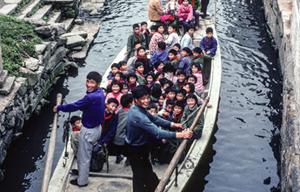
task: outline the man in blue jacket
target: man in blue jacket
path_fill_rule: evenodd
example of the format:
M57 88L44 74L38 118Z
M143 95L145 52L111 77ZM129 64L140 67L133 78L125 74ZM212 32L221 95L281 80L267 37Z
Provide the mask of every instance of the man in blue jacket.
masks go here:
M126 134L125 141L125 147L127 154L133 173L133 192L151 191L155 190L158 184L158 178L154 172L152 171L152 167L148 159L149 151L146 144L148 139L149 134L158 139L185 138L191 138L193 133L190 131L177 132L177 133L159 129L157 126L178 128L182 128L182 125L179 123L174 123L163 119L157 116L154 116L147 111L147 108L150 102L150 89L145 85L136 86L132 92L135 101L135 105L130 108L128 114Z
M88 179L90 163L93 147L96 142L97 142L101 135L101 125L103 121L104 117L105 105L105 97L103 92L101 88L99 88L102 80L102 76L98 72L92 71L87 76L86 84L87 90L87 95L82 99L74 103L69 104L65 105L58 105L53 108L53 112L61 111L66 112L73 112L78 110L82 110L82 127L80 133L78 151L77 157L78 169L79 176L77 180L71 180L70 183L74 185L78 185L79 187L88 186Z

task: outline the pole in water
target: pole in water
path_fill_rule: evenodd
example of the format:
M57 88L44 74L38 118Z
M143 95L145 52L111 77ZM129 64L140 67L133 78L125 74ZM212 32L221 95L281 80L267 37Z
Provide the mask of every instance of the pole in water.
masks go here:
M217 8L217 0L215 0L215 31L217 28L217 16L216 18L217 12L216 14Z

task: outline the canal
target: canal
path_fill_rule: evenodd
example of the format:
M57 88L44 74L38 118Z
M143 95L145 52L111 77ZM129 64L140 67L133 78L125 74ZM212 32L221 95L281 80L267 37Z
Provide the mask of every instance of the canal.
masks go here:
M203 161L196 171L193 181L189 185L187 191L254 191L258 192L273 191L279 191L278 186L280 182L279 174L279 132L281 124L282 96L282 82L277 61L278 57L269 37L264 18L263 6L261 0L237 0L231 1L219 0L217 4L217 31L221 48L223 69L218 120L213 138ZM52 89L47 98L50 102L37 117L32 117L25 125L23 129L24 134L20 139L12 143L5 161L2 167L5 171L5 179L0 184L0 191L18 192L22 191L33 192L40 191L47 151L53 117L52 108L54 106L57 93L62 93L67 102L73 102L83 97L85 93L85 82L86 74L92 70L98 70L102 75L118 53L126 43L128 35L132 32L131 25L135 23L147 20L148 1L118 0L107 0L102 15L86 18L94 22L100 22L102 25L93 45L90 50L85 61L78 70L70 70ZM62 152L64 145L61 140L63 132L62 127L63 121L67 118L67 114L60 113L54 162L55 166ZM214 13L214 1L210 1L209 12Z

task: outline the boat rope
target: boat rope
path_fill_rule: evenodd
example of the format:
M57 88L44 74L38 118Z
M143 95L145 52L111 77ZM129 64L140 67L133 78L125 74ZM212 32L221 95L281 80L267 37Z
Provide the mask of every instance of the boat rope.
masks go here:
M63 167L65 167L67 163L67 160L69 157L68 149L67 148L69 139L70 125L70 120L71 112L69 112L68 118L64 121L63 126L63 131L64 129L62 139L63 143L67 143L65 145L65 151L63 159L64 159L63 163ZM64 98L63 101L64 102L67 104L68 104L65 100Z

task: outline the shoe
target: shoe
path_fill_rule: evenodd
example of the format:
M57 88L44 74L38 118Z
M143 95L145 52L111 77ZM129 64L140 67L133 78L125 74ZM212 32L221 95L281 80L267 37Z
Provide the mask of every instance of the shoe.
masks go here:
M95 169L91 168L90 167L89 172L99 172L103 169Z
M122 155L116 156L116 164L118 164L124 159L124 155L120 154Z
M128 165L126 166L130 165L129 159L127 158L125 162L125 165Z
M71 170L73 174L78 175L79 175L79 173L77 169L73 169Z
M76 178L75 180L71 180L70 183L70 184L75 185L77 185L79 187L85 187L89 184L79 185Z

